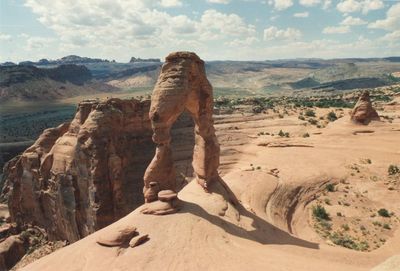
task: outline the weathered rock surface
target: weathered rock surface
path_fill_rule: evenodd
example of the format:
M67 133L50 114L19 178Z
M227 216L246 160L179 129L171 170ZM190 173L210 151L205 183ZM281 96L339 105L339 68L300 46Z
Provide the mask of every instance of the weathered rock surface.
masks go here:
M158 190L169 190L176 191L176 175L172 153L170 129L180 115L185 111L189 112L195 124L195 142L193 158L193 167L197 181L206 189L214 181L219 179L217 169L219 165L219 158L220 150L213 125L213 98L212 87L206 76L204 63L195 53L187 52L176 52L167 56L152 95L150 111L150 116L153 133L153 140L157 145L156 154L147 169L144 176L144 194L147 203L157 200L155 196L157 192L151 184L158 182ZM161 209L156 211L149 206L144 213L163 213ZM167 208L167 213L174 207L171 203Z
M1 199L8 202L12 222L16 222L18 226L35 225L46 230L50 240L66 240L73 242L108 225L129 213L144 202L143 192L143 174L155 151L155 147L151 137L151 126L149 118L150 101L110 99L105 101L85 101L80 103L74 119L57 127L45 130L35 143L24 152L21 156L10 161L5 168L5 183ZM177 151L173 160L177 162L176 169L184 176L192 176L191 164L193 134L186 131L193 131L193 124L187 116L182 116L176 124L172 132L176 137L173 147ZM180 179L179 188L186 184Z
M379 121L380 119L379 115L373 107L370 98L369 93L368 91L364 91L361 95L358 101L354 107L351 113L351 120L356 123L363 124L367 124L372 121L375 120Z
M7 178L3 194L8 198L11 220L19 224L32 224L46 229L51 239L62 239L73 242L121 218L143 202L142 187L142 178L144 170L154 151L154 146L151 141L151 131L148 117L149 101L111 99L104 102L86 101L79 104L79 108L73 121L45 131L34 144L8 166Z

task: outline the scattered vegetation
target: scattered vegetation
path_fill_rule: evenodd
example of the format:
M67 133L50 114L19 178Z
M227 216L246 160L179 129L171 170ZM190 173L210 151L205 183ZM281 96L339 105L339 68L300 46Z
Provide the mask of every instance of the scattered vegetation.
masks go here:
M365 251L369 249L369 244L365 241L360 242L356 242L353 238L346 234L335 232L329 236L329 238L334 244L351 249L361 251Z
M280 137L288 137L286 138L290 137L290 136L289 132L283 132L281 129L278 134Z

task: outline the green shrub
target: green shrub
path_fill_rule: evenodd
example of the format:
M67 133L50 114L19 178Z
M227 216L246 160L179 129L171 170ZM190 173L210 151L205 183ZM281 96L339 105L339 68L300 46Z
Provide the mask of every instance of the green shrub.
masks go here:
M313 125L317 125L318 121L315 119L311 118L307 120L309 121L308 122Z
M316 115L314 111L310 109L309 109L305 111L305 116L310 117L315 117Z
M378 214L383 217L390 217L390 214L388 210L383 208L382 208L378 210Z
M334 114L336 113L332 111L328 113L327 118L328 120L332 122L338 119L336 114Z
M335 190L335 184L330 183L326 185L326 190L329 192L334 192Z
M394 165L390 165L388 168L388 174L392 176L393 175L399 174L400 172L400 168L398 166Z
M390 225L386 223L384 225L383 223L383 228L389 230L391 229Z
M315 206L314 205L312 212L313 210L313 216L318 219L323 220L330 220L330 216L329 215L323 206L319 205Z
M341 227L346 231L350 230L350 228L348 224L343 224Z

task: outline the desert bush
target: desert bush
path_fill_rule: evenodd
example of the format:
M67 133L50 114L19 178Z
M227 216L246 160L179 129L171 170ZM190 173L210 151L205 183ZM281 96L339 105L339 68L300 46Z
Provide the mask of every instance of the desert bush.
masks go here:
M383 217L390 217L390 214L388 210L383 208L382 208L378 210L378 214Z
M303 135L303 139L304 138L310 137L309 133L304 133Z
M315 111L314 111L310 109L309 109L305 111L305 116L310 117L315 117L316 115L315 116Z
M326 185L326 190L329 192L334 192L335 190L335 184L330 183Z
M348 224L344 224L341 226L343 230L348 231L350 230L350 228Z
M313 210L313 216L318 219L321 220L330 220L330 216L329 215L323 206L319 205L315 205L317 206L314 206L312 212Z
M327 118L328 120L332 122L338 119L336 114L334 114L336 113L332 111L328 113Z
M308 122L313 125L317 125L318 121L315 119L311 118L307 120L309 121Z
M388 174L392 176L393 175L399 174L400 172L400 168L396 165L390 165L388 168Z
M383 228L389 230L391 229L390 225L386 223L384 225L383 223Z

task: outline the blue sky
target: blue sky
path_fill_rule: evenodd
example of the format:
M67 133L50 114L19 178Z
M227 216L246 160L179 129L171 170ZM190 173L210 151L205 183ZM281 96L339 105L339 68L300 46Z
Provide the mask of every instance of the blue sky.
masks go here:
M59 0L0 0L0 62L8 61L35 60L42 58L56 59L69 54L110 59L127 62L131 56L142 57L163 57L172 51L184 50L195 51L205 60L254 60L300 58L380 57L400 55L400 0L267 0L263 1L249 0Z

